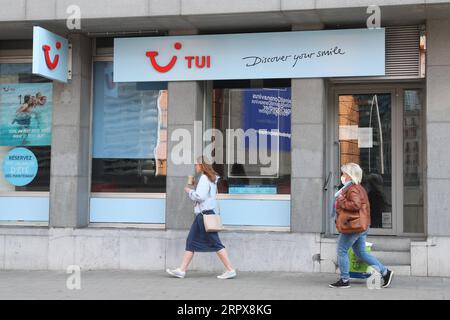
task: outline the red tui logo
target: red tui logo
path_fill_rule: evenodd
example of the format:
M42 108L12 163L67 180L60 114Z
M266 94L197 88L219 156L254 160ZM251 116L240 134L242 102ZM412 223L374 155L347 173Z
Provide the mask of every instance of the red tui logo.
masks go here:
M54 60L52 61L50 57L50 53L51 47L48 45L43 45L42 48L44 52L45 61L49 69L52 70L56 68L59 62L59 54L56 54ZM58 41L56 44L56 48L58 51L61 47L61 43Z
M146 56L150 58L150 62L154 69L159 72L161 73L165 73L172 69L175 64L177 60L177 56L173 56L167 65L163 66L159 65L156 60L156 55L157 57L159 53L156 51L146 51ZM173 47L177 50L181 50L182 46L180 42L176 42Z
M173 68L177 61L177 56L175 55L170 59L169 63L165 65L161 65L156 61L156 57L159 55L159 51L146 51L146 55L150 60L152 67L157 71L161 73L165 73L169 71ZM198 69L209 68L211 67L211 56L183 56L186 61L186 65L188 69L192 69L194 66ZM179 51L182 47L182 44L179 42L174 43L174 48Z

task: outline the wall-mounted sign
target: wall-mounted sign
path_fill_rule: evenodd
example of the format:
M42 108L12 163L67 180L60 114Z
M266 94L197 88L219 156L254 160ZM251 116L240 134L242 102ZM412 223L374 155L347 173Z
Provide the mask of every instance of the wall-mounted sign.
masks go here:
M6 180L11 184L15 186L23 186L27 185L33 181L37 174L38 170L38 162L36 156L29 150L25 148L14 148L8 153L4 159L3 164L3 173Z
M17 83L15 84L0 84L0 146L46 146L51 144L52 112L52 83Z
M114 42L114 82L154 81L245 79L282 78L334 77L359 76L381 76L385 74L385 29L347 29L341 30L307 31L267 33L154 37L128 38L117 38Z
M68 78L68 63L69 49L68 40L60 36L46 30L40 27L33 27L33 54L32 73L54 80L60 81L66 83Z

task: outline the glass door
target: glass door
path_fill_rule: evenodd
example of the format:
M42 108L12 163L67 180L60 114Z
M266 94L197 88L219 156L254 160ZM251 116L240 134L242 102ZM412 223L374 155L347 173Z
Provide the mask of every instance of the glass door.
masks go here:
M396 230L396 219L394 215L393 190L393 135L392 131L394 94L391 92L363 93L337 93L337 123L336 142L338 155L335 176L340 177L340 167L344 164L351 162L359 164L363 170L363 179L362 184L368 192L371 210L371 234L394 234ZM335 191L339 188L339 184L335 185Z
M327 135L329 136L327 163L329 170L324 188L327 193L327 211L330 212L334 201L334 194L340 187L340 168L344 163L353 162L359 164L363 170L362 184L368 192L371 211L371 222L370 235L396 235L420 237L425 234L424 189L425 164L423 86L419 84L398 84L386 86L365 85L353 86L345 85L336 87L331 92L330 101L333 107L329 109L328 120L330 124ZM330 219L328 233L335 234L334 219Z
M421 237L425 234L424 185L426 162L424 143L425 142L423 84L418 84L374 85L337 85L331 92L327 131L328 140L327 165L329 169L324 186L327 197L327 213L331 212L335 193L340 187L340 168L344 163L353 162L359 164L363 170L362 184L368 192L371 211L371 222L370 235L395 235ZM329 219L327 233L336 234L334 219Z

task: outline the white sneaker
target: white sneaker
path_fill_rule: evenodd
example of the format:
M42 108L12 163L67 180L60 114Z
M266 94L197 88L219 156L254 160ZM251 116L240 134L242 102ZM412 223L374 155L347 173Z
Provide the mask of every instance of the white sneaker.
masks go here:
M230 270L232 271L226 271L222 274L218 276L217 277L217 278L222 280L226 279L230 279L236 277L237 274L235 270Z
M174 277L180 278L184 278L186 273L186 272L181 271L178 267L177 269L166 269L166 272L170 275Z

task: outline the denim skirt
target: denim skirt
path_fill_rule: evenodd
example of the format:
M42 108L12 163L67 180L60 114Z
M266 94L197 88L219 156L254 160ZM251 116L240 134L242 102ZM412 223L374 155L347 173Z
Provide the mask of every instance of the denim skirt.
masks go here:
M206 232L205 229L203 220L203 214L210 214L214 214L214 210L203 211L203 213L197 214L190 229L186 242L186 251L197 252L215 252L219 251L224 248L225 248L221 241L217 232Z

